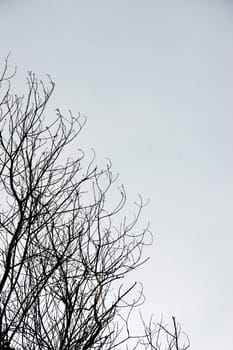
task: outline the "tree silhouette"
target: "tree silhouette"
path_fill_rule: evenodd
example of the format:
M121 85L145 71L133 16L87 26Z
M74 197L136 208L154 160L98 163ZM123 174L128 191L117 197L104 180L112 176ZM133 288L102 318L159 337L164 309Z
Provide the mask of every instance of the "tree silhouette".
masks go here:
M88 163L82 150L76 149L72 158L66 156L77 147L77 138L85 123L85 119L73 116L71 112L67 118L57 109L55 118L51 123L44 115L45 109L54 89L54 84L49 78L49 88L37 79L34 74L29 73L27 81L28 89L24 98L12 93L12 80L15 74L10 74L7 59L0 80L1 99L0 104L0 191L1 195L0 222L0 350L12 349L9 344L15 349L67 350L108 349L128 347L150 349L188 349L179 345L180 329L173 317L173 331L169 331L164 324L151 321L147 326L142 317L142 334L136 335L132 333L130 324L133 312L143 301L142 287L136 283L129 285L122 279L146 261L142 256L143 247L151 243L151 234L148 227L138 230L138 220L142 209L145 204L140 197L136 205L136 211L131 222L121 215L126 199L126 194L123 186L119 187L119 200L114 206L112 198L112 187L116 180L111 171L111 164L108 160L105 169L99 169L95 164L95 154ZM165 337L161 344L162 332Z

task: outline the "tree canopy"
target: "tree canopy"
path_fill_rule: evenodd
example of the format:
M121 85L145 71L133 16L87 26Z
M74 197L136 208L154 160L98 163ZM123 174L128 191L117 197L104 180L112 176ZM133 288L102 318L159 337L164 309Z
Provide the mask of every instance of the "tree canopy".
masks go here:
M0 216L0 350L11 349L10 344L14 349L73 350L128 348L183 350L189 347L180 342L181 330L174 317L171 330L163 323L150 320L148 325L141 316L141 334L134 334L132 325L134 313L144 300L142 286L136 282L128 286L126 276L146 261L142 254L144 246L151 244L153 238L148 226L139 230L138 221L142 210L145 204L140 196L135 204L134 216L130 221L121 213L127 198L124 186L118 186L119 201L114 205L111 195L111 190L117 179L112 173L111 162L107 162L105 168L99 168L95 163L95 152L89 163L82 150L77 147L78 136L87 121L79 115L75 117L71 112L65 117L58 108L53 119L45 117L45 109L54 89L54 84L50 77L47 86L30 72L27 79L27 93L23 96L13 95L11 83L15 73L10 74L7 59L0 80L0 191L1 195ZM70 157L70 144L75 152Z

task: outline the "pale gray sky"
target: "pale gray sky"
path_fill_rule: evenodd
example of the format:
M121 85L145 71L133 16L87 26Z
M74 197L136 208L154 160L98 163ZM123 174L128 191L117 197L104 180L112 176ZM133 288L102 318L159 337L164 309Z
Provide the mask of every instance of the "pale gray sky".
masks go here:
M233 136L233 1L163 0L67 0L13 1L0 1L0 51L2 61L11 50L11 65L18 64L17 87L24 86L26 70L32 70L43 79L48 72L56 83L56 90L50 106L80 112L88 117L88 123L80 141L80 146L95 148L99 159L111 157L115 171L120 173L119 181L125 184L130 204L139 192L146 198L150 197L151 201L142 218L150 219L155 238L154 246L147 250L152 259L134 276L143 282L147 299L143 311L148 316L152 311L158 319L163 312L165 320L176 314L191 339L192 349L205 350L229 349L232 345L233 303L233 279L232 275L233 257Z

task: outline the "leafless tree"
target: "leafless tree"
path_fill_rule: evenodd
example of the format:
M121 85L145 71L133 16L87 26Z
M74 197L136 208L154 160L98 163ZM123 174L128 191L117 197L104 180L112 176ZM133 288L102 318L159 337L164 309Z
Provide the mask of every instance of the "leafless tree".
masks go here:
M162 324L156 324L154 329L151 320L148 326L142 321L143 333L135 336L130 329L130 318L134 309L144 301L141 286L135 283L127 286L123 279L126 275L146 261L142 257L142 248L151 242L151 234L148 227L138 231L138 219L144 204L140 196L136 208L136 213L131 221L120 217L126 198L124 187L119 188L119 200L113 208L112 200L108 202L116 178L112 175L110 161L103 170L95 166L95 156L86 164L83 151L76 149L74 157L65 158L71 144L75 149L77 137L85 124L85 119L74 117L71 112L67 118L57 109L55 118L51 123L44 115L45 108L54 89L54 84L50 78L48 88L30 72L27 80L28 90L23 98L12 93L12 79L15 74L9 75L8 59L6 61L0 81L1 98L0 103L0 191L1 195L0 212L0 349L10 349L10 343L15 349L44 350L69 350L108 349L127 347L139 347L158 350L162 348L160 342L162 332L167 336L166 349L187 349L178 344L180 332L174 319L174 329L172 333Z

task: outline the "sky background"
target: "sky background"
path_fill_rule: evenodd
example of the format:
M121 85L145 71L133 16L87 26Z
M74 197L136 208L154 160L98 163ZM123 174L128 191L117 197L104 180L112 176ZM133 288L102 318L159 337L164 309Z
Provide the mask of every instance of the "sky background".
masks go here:
M230 349L232 345L233 301L233 278L232 274L233 258L233 181L233 1L163 0L65 0L20 0L0 0L0 56L2 63L7 54L11 52L10 63L19 67L14 86L22 92L25 87L26 71L31 70L44 80L48 72L56 83L56 89L50 104L51 110L57 107L87 116L88 123L80 139L80 145L86 149L95 148L99 159L111 158L114 171L120 173L119 182L125 185L130 208L139 193L145 198L150 198L150 204L145 210L141 220L150 219L155 243L144 253L151 256L150 261L135 274L135 279L143 281L146 298L143 313L148 317L152 311L159 321L161 313L167 321L175 315L191 339L191 349L204 350ZM48 118L52 118L54 114L49 113Z

